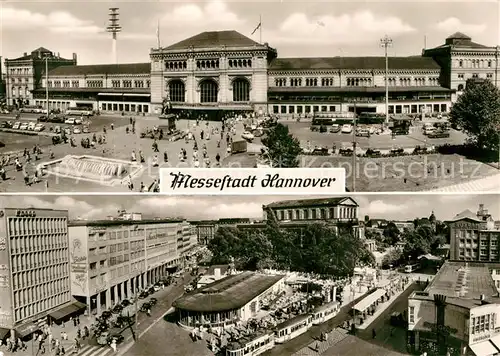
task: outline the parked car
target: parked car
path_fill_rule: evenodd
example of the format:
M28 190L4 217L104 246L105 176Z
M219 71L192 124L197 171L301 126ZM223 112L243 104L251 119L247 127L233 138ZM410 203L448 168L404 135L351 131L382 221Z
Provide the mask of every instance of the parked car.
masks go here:
M36 125L36 124L35 122L31 122L28 124L28 128L26 129L33 131L35 129Z
M55 126L53 131L55 132L53 133L61 133L61 131L62 131L60 126Z
M73 133L76 134L81 134L82 132L82 131L79 127L75 127L73 130Z
M108 345L108 339L110 335L109 332L105 331L107 332L102 332L97 339L97 343L102 346L107 345Z
M75 118L74 120L74 124L79 125L83 123L83 120L80 118Z
M139 294L139 298L142 299L147 298L149 295L150 294L145 291L143 291Z
M141 312L145 313L149 310L151 310L152 306L150 302L146 302L141 305L140 310Z
M366 155L368 157L379 157L381 156L381 152L382 151L369 148L368 150L367 148Z
M152 305L152 306L156 305L158 301L157 299L153 297L153 299L152 297L149 301L150 305Z
M244 131L241 136L244 139L248 141L252 141L255 137L252 133L248 131Z
M442 138L446 138L450 137L450 133L447 131L439 130L437 130L428 134L428 138L434 138L432 139Z
M104 319L106 319L112 316L112 313L110 311L106 310L101 313L103 314L101 314Z
M162 288L158 285L154 285L153 288L156 293L158 291Z
M357 130L356 135L356 136L361 137L370 137L370 133L368 129L365 129L361 128Z
M76 124L76 119L74 118L70 118L72 117L68 118L64 121L65 124L69 124L73 125Z
M339 124L333 124L330 128L330 133L336 133L340 132L341 128Z
M15 122L12 127L14 129L20 129L20 127L21 123L19 122Z
M82 130L83 133L89 133L90 131L89 132L89 127L88 126L84 126Z
M40 124L36 124L35 128L34 126L34 131L36 132L40 132L44 130L45 130L45 126L43 124L39 123Z
M341 132L344 133L352 133L353 127L352 129L352 125L348 124L344 124L341 129Z
M125 308L120 304L118 304L114 306L113 311L115 313L119 313Z
M64 132L66 135L71 135L72 131L71 128L66 128L65 127Z
M21 123L19 127L20 130L27 130L28 128L28 123Z
M343 147L339 149L339 154L343 156L349 156L353 155L353 149L351 148L345 147Z

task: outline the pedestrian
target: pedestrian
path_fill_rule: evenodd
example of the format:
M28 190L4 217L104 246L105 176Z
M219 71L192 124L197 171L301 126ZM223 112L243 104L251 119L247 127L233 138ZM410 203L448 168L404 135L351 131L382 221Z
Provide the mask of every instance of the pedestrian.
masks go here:
M372 339L375 339L376 337L376 333L375 329L372 329Z
M111 130L114 130L114 123L111 123Z

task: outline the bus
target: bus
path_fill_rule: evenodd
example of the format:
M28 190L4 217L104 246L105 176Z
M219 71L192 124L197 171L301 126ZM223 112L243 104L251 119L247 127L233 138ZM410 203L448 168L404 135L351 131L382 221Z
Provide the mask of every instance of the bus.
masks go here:
M21 108L20 107L20 112L23 113L34 113L39 114L44 113L44 111L42 107L37 105L27 105Z
M413 264L409 264L405 266L404 271L406 273L411 273L416 271L421 268L421 267L420 263L417 263Z
M71 116L85 116L89 117L93 115L93 111L91 109L74 107L67 108L66 115Z

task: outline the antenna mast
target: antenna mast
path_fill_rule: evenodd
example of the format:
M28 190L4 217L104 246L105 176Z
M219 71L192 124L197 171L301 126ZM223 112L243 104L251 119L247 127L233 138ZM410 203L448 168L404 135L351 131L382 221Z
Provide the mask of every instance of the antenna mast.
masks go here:
M119 23L119 8L109 8L108 23L106 30L107 32L112 34L112 51L113 61L116 65L118 63L117 52L117 33L121 32L122 28Z

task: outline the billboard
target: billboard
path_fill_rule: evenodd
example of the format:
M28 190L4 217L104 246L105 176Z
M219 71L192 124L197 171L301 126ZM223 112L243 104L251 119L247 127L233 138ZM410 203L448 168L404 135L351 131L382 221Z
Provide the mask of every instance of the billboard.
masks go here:
M8 241L7 219L5 211L0 210L0 298L1 302L0 315L0 327L10 329L14 323L12 311L13 309L12 302L11 279L10 261Z
M70 229L69 238L70 267L71 289L72 295L77 296L88 296L88 248L87 239L88 235L86 226L79 227Z

